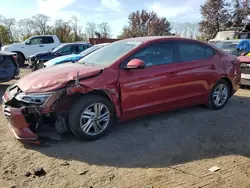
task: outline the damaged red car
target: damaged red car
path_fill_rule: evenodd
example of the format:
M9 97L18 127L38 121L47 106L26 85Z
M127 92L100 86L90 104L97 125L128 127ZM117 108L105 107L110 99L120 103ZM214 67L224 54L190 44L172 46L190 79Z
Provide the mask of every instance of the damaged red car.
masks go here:
M53 127L59 132L70 130L77 138L85 140L95 140L102 137L110 130L117 120L122 121L159 112L195 105L204 104L213 109L220 109L225 106L229 99L237 90L240 84L240 64L236 57L200 41L175 37L140 37L117 41L83 58L77 63L69 63L46 68L32 73L24 77L8 88L3 97L3 109L5 117L9 120L11 129L17 139L36 142L39 138L39 129L46 125Z

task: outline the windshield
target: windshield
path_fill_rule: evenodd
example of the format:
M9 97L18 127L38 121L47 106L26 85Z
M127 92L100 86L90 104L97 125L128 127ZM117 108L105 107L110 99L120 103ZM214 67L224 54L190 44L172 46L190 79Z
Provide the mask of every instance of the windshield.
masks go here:
M226 39L230 40L231 38L231 40L235 38L235 31L220 31L222 32L218 32L215 38L215 39L220 40L228 40Z
M58 46L52 50L52 52L56 52L56 51L66 45L64 44L62 44Z
M115 42L108 45L104 48L102 48L92 53L78 61L78 63L82 64L86 63L91 64L96 64L109 65L111 64L120 57L141 44L141 42L135 41L117 41L119 42Z
M215 46L221 49L236 49L238 44L240 43L238 42L234 42L230 41L232 42L229 41L227 42L218 42Z
M106 45L95 45L87 49L80 53L80 55L85 56L101 48L105 46Z

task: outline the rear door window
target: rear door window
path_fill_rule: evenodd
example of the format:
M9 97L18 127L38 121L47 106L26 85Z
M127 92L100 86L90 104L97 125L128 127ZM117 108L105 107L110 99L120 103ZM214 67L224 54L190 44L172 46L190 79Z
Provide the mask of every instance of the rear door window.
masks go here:
M209 58L215 55L215 50L213 48L207 47L206 49L205 47L206 58Z
M75 52L79 53L87 49L88 48L90 47L86 45L76 45L78 46L74 46L76 47Z
M177 42L178 56L178 61L180 62L195 61L204 59L212 57L214 54L215 56L215 50L210 47L200 44L196 43L182 42Z
M66 45L68 46L65 46L58 50L59 53L62 54L70 54L74 52L74 49L75 47L71 45Z
M42 44L49 44L54 43L54 41L53 37L49 36L45 36L47 37L42 37Z

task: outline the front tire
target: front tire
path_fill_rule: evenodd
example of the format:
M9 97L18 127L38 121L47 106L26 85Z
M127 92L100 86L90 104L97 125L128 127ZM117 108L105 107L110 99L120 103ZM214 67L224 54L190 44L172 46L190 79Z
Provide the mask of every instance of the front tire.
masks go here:
M44 62L40 60L41 61L37 61L36 70L38 70L44 68Z
M78 139L90 141L99 139L102 137L110 130L114 123L114 111L113 106L109 100L101 96L97 95L88 95L83 97L82 97L75 102L69 112L68 120L69 128Z
M231 93L231 88L227 81L223 80L219 80L214 86L211 91L208 102L207 106L212 109L218 110L224 107L227 103L230 97Z

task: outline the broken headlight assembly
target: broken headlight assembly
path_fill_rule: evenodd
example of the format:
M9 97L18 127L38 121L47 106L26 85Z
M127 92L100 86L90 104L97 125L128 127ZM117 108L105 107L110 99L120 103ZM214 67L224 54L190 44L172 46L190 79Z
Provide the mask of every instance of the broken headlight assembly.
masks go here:
M15 97L16 99L16 100L26 103L36 105L44 105L50 98L53 94L54 93L45 93L41 94L37 93L36 95L36 93L30 94L20 93Z

